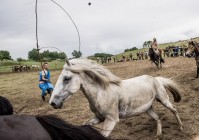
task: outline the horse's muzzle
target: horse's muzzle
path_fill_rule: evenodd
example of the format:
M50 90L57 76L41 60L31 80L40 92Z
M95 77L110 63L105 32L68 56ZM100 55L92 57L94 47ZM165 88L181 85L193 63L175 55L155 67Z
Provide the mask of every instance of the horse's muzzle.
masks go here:
M50 102L52 103L50 104L53 108L57 106L56 105L54 102Z
M50 102L52 103L50 105L55 109L61 109L63 107L63 103L62 101L58 107L54 102Z

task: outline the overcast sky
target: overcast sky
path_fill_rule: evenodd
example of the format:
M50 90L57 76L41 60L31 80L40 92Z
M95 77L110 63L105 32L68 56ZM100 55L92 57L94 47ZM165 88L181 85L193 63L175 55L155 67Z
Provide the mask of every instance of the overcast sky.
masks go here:
M123 52L125 48L137 47L141 47L144 41L152 40L153 36L157 38L158 43L170 42L187 39L194 37L199 36L199 0L54 0L58 3L69 13L76 25L79 31L81 40L81 51L84 57L98 53L104 53L117 54ZM35 18L35 0L0 0L0 50L6 50L10 52L12 58L16 59L20 57L27 58L29 51L36 47ZM38 27L39 47L56 47L66 53L68 57L72 57L71 53L75 50L79 50L79 42L77 30L68 16L56 5L50 0L38 0ZM51 51L57 51L54 49L47 49ZM91 6L87 5L91 1Z

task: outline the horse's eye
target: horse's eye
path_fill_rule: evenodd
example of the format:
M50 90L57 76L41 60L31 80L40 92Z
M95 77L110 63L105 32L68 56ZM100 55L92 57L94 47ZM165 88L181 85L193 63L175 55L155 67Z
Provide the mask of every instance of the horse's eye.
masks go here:
M63 82L68 83L71 78L72 77L64 77Z

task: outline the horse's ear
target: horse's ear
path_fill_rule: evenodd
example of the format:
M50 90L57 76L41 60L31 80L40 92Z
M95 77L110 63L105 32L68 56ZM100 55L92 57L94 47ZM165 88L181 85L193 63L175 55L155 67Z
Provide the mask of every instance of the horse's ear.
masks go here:
M70 64L67 58L66 58L65 62L70 66Z

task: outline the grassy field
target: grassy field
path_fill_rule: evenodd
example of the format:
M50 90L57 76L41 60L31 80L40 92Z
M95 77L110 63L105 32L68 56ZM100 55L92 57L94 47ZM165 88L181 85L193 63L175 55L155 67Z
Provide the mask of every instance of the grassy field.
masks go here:
M167 43L161 44L158 45L159 48L163 49L169 46L185 46L183 45L187 46L188 42L189 41L190 41L190 39L188 40L184 40L180 41ZM121 59L122 57L122 55L126 56L130 56L129 55L131 52L133 54L133 58L137 58L136 53L139 51L143 51L147 50L148 52L148 48L142 48L137 50L126 52L125 52L115 55L114 58L116 55L118 59ZM197 38L193 38L194 41L199 42L199 37L195 37Z
M32 61L24 61L20 62L8 60L6 61L0 61L0 73L3 73L12 72L12 66L19 65L29 65L27 66L33 65L37 65L41 67L41 63L40 62ZM50 65L50 69L55 70L63 69L62 68L65 62L64 60L54 60L56 61L48 62Z

